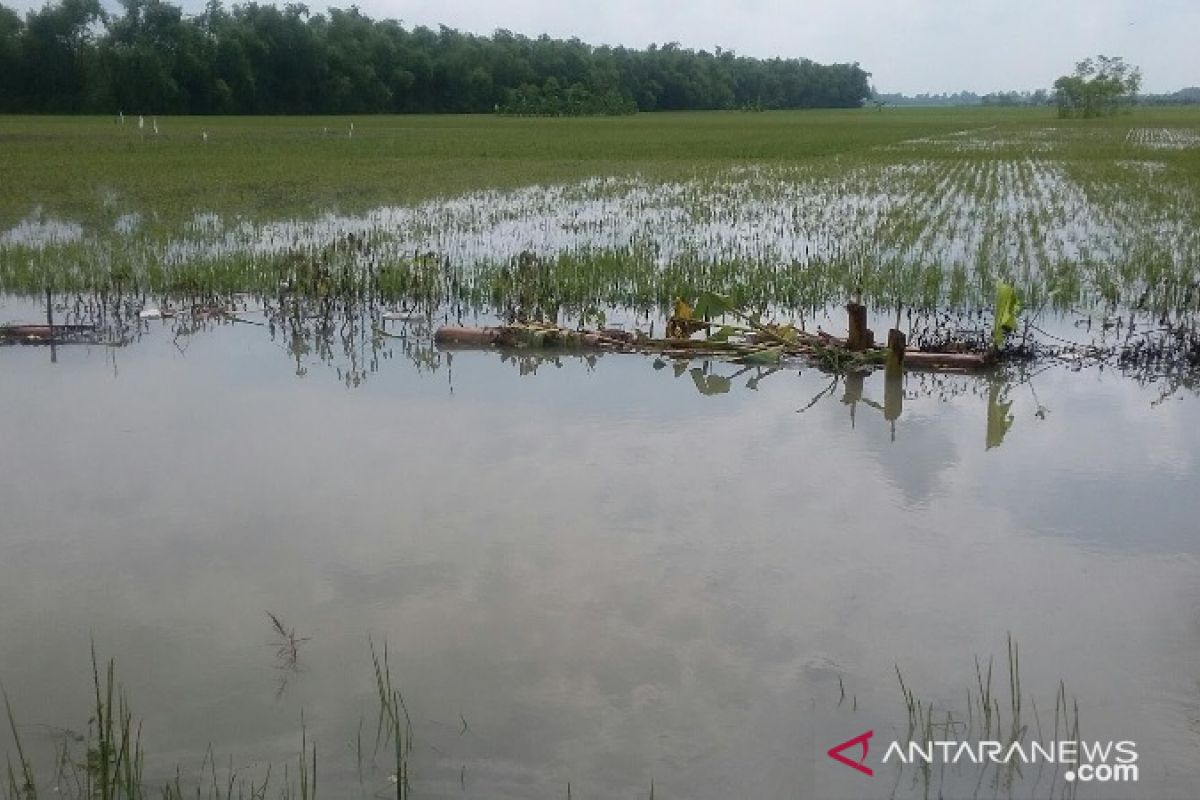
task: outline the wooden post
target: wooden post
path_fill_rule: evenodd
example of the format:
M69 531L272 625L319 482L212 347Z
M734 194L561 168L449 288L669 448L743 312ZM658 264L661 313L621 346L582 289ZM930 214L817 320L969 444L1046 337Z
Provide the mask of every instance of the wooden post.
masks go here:
M848 350L856 351L864 350L871 346L873 337L867 327L867 309L865 305L853 301L846 306L848 314L848 325L849 333L847 343Z
M48 334L50 339L51 363L57 363L56 340L56 336L54 326L52 296L51 290L47 287L46 292L46 307Z
M896 420L902 415L903 407L904 364L906 345L906 335L897 328L889 329L888 340L888 350L885 368L885 418L889 421L891 428L891 439L895 442Z

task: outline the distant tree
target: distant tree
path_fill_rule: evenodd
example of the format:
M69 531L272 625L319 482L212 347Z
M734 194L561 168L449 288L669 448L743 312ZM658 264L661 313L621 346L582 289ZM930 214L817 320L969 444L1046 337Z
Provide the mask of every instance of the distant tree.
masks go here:
M82 110L87 72L91 67L93 33L96 23L105 19L105 14L98 0L64 0L58 5L49 5L28 14L21 36L20 63L16 71L18 90L24 94L23 110L61 112L74 112Z
M1090 118L1115 114L1121 107L1131 105L1141 85L1142 78L1140 69L1125 62L1123 58L1099 55L1077 62L1074 74L1060 77L1054 84L1055 95L1059 116L1065 118L1075 117Z
M1172 93L1144 95L1139 97L1139 103L1149 105L1195 105L1200 104L1200 87L1193 86L1182 89Z
M19 71L22 65L21 51L24 32L24 25L19 15L10 9L0 6L0 112L10 112L19 108L20 102L17 95L20 88Z
M221 0L205 0L202 12L190 16L173 0L118 0L121 10L109 15L98 0L52 0L40 9L19 16L0 2L0 110L12 112L259 113L500 112L539 115L623 114L635 111L690 109L860 107L871 94L867 74L857 63L824 65L800 58L747 59L727 50L696 51L671 42L642 50L592 46L577 39L531 38L503 30L482 37L443 26L408 28L393 20L373 21L353 6L314 14L305 3L245 0L226 7Z

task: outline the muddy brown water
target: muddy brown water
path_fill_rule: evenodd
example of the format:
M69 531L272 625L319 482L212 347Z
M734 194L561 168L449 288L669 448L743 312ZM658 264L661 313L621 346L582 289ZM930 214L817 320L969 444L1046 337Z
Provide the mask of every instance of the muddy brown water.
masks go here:
M726 364L658 365L643 356L531 359L468 351L410 360L396 341L371 356L364 381L346 381L344 355L297 348L255 326L229 325L182 338L157 321L130 347L82 346L0 348L0 675L29 746L44 753L61 730L85 731L91 707L89 639L116 664L143 729L150 778L198 771L210 743L221 768L295 770L302 714L319 754L322 795L354 797L393 791L384 754L371 761L377 711L368 639L388 642L393 672L414 720L413 789L417 797L566 797L648 797L740 797L1195 797L1200 775L1200 399L1097 370L975 376L910 376L896 397L879 373L845 383L798 364L770 374ZM1134 784L1068 783L1054 770L916 769L879 763L890 740L907 741L908 715L895 670L938 718L967 716L968 696L977 701L975 658L994 659L993 687L1009 724L1007 636L1019 644L1023 726L1050 739L1060 681L1079 710L1081 739L1136 742L1140 778ZM830 746L870 729L871 778L828 759ZM268 610L303 637L295 667L280 663Z

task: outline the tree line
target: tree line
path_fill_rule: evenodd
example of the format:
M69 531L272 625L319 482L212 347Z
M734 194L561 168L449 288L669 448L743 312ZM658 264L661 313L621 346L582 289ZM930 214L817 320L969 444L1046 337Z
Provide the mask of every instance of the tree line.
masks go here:
M576 39L532 38L500 29L488 37L447 28L407 27L394 20L372 20L354 7L316 15L300 2L277 7L250 1L227 8L218 0L210 0L202 14L186 16L179 6L160 0L122 0L122 12L110 14L95 0L60 0L23 16L0 4L0 112L63 113L300 114L401 112L507 112L545 115L691 109L859 107L870 94L868 75L857 63L822 65L803 58L752 59L718 48L714 52L690 50L673 43L638 49L589 45Z
M1144 94L1139 97L1140 101L1146 104L1161 105L1200 105L1200 87L1192 86L1171 93L1153 94Z

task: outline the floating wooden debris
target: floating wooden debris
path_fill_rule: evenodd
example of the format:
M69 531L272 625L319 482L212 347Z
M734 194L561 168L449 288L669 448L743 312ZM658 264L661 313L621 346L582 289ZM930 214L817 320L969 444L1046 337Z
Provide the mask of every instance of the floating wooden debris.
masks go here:
M694 307L679 299L662 338L617 329L577 330L553 324L535 322L479 327L444 326L437 330L433 339L441 347L494 347L556 349L592 349L631 353L651 353L669 358L688 359L704 357L723 358L746 364L775 364L787 357L804 357L827 371L836 372L876 367L891 362L893 370L909 369L966 371L983 368L995 360L995 352L930 352L908 348L906 336L896 328L889 332L887 348L875 346L873 332L866 328L866 307L856 300L847 306L851 336L844 339L823 332L809 333L789 324L764 323L757 315L741 312L724 296L705 293ZM712 319L734 317L733 324ZM703 338L692 338L693 333L704 331ZM379 329L379 335L393 335Z
M902 364L907 368L938 370L973 370L983 368L995 362L995 356L992 352L974 353L950 353L928 352L916 350L906 350Z

